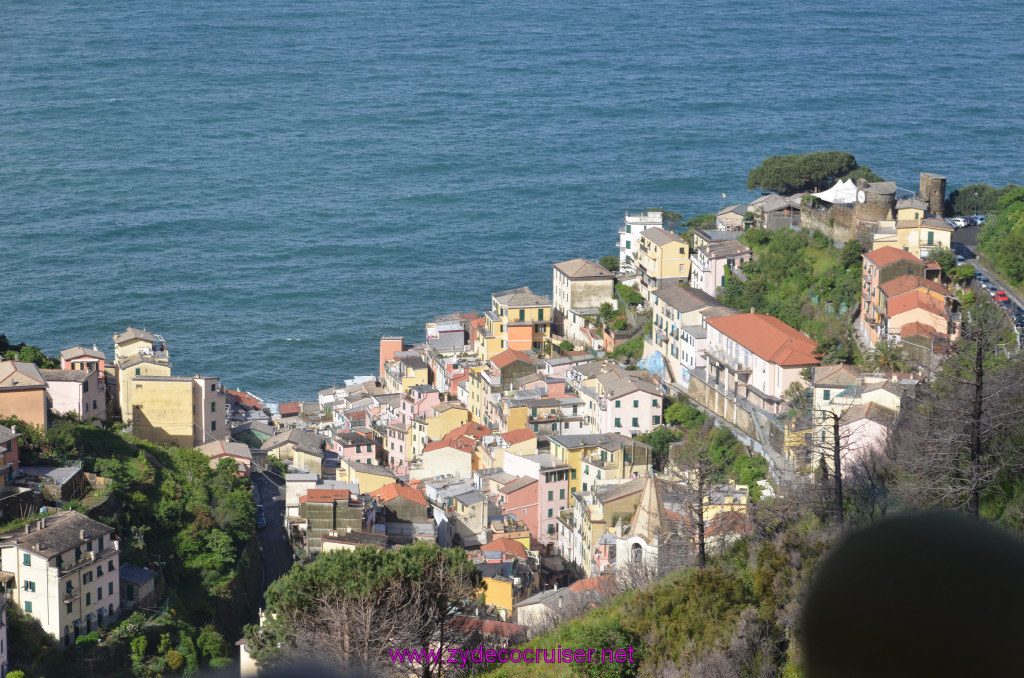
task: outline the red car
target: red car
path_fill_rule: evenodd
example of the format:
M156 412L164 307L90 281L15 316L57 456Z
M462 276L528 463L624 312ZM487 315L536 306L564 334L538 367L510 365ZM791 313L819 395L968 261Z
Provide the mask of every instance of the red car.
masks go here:
M994 298L996 302L1000 302L1009 301L1009 298L1005 291L1000 290L995 293Z

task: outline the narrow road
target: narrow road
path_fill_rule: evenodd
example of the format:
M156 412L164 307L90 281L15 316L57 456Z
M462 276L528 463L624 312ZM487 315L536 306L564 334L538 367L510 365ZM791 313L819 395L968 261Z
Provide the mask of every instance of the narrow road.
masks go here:
M1024 307L1024 299L1001 279L989 268L983 265L977 256L977 237L982 227L975 226L955 230L952 237L952 247L955 253L961 254L965 259L967 264L980 271L990 279L991 284L1004 291L1013 302L1019 306Z
M278 484L275 477L264 473L254 473L252 477L256 501L264 506L267 527L257 531L257 538L261 547L264 570L264 589L271 583L289 570L293 563L293 557L284 526L285 490L283 482Z

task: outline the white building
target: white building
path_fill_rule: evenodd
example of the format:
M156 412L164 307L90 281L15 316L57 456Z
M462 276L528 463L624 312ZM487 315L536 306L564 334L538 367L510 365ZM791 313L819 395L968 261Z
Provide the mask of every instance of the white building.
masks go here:
M650 211L645 213L625 214L624 225L618 229L619 238L618 245L621 272L635 272L633 261L639 251L636 241L640 233L649 228L660 227L664 225L663 213L659 211Z
M19 529L0 536L0 575L11 589L12 600L28 614L39 621L43 629L58 639L62 647L72 645L77 637L116 620L120 604L119 571L119 542L113 538L113 528L73 511L66 511L43 517Z

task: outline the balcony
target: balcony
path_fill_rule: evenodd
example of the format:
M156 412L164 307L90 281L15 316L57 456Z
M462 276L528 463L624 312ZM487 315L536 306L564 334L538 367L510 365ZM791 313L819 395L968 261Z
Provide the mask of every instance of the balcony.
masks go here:
M69 589L65 589L62 595L62 601L65 603L70 603L76 599L81 597L81 592L79 588L73 588Z
M753 371L736 359L716 349L707 348L705 353L710 362L713 362L731 372L738 374L749 374Z

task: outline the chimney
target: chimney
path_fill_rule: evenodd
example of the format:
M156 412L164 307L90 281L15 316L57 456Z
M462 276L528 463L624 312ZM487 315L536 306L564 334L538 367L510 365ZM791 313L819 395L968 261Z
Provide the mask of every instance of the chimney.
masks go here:
M30 524L26 524L24 527L24 532L25 534L29 534L30 532Z
M46 519L45 517L40 519L39 523L40 529L45 528L46 524Z
M85 530L83 529L81 529L79 535L80 533L80 538L81 540L85 540Z
M41 549L41 545L40 543L36 543L35 545L35 549L36 551L40 551Z
M17 429L16 425L12 425L10 428L12 432L12 434L17 435Z
M93 350L98 350L98 348L96 344L94 342L93 346Z
M558 602L558 608L561 609L562 607L563 601L562 597L559 597Z

